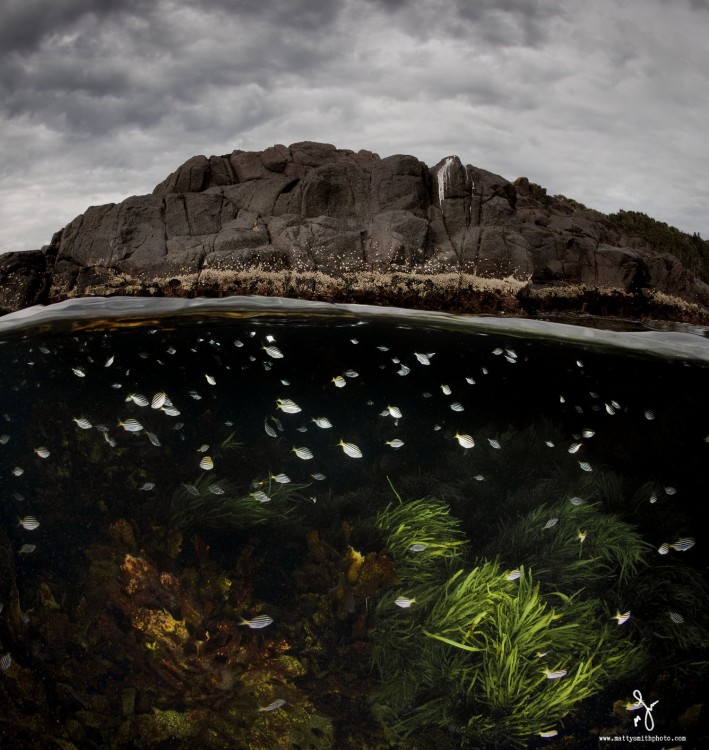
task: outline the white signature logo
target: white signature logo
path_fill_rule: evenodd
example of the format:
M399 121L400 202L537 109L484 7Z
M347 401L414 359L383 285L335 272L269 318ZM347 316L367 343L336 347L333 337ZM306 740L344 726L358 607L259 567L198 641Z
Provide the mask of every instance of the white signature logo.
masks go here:
M645 731L650 732L654 730L654 720L652 714L653 707L660 701L654 701L648 707L645 703L639 690L634 690L633 693L636 703L628 706L628 710L637 710L641 708L645 708L644 723ZM637 727L640 722L641 718L639 715L634 718L634 726Z

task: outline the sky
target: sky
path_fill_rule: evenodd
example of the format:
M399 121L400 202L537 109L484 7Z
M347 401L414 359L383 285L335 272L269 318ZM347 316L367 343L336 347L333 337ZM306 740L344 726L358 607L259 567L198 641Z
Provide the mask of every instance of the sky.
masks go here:
M223 154L309 140L331 143L339 148L372 150L382 156L412 154L431 166L450 155L513 180L521 176L600 211L637 210L680 229L709 239L709 0L316 0L2 0L0 7L0 252L38 248L86 208L147 193L193 154Z

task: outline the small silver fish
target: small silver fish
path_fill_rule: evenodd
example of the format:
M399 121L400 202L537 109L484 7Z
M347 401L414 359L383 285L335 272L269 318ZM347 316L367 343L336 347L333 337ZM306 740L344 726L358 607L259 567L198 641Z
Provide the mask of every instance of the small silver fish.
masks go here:
M216 380L212 375L206 374L205 373L205 377L207 381L210 385L216 385Z
M203 398L202 397L197 391L191 390L188 395L194 399L195 400L200 400Z
M358 339L354 338L351 338L350 341L353 345L357 345L359 343Z
M132 432L138 432L143 429L143 425L134 418L130 418L124 421L119 420L118 425L123 427L125 431Z
M665 555L669 553L670 546L668 543L665 543L661 544L657 551L661 555Z
M214 467L213 459L209 456L204 456L199 462L199 467L206 471L212 470Z
M29 515L19 520L18 525L22 527L27 530L33 530L37 529L40 525L39 521L33 516Z
M475 382L474 378L470 377L465 377L466 382L471 385L474 385L475 383Z
M167 406L162 407L161 411L165 414L169 416L179 416L181 412L173 406L169 406L165 405Z
M398 596L394 602L398 607L403 608L408 608L417 601L415 598L411 598L404 596Z
M195 486L191 484L183 484L187 492L191 495L195 496L199 496L201 494L200 493L199 489Z
M555 445L553 441L548 440L544 442L548 447L552 448L556 446Z
M573 443L569 446L568 451L570 454L574 454L578 452L578 450L582 447L582 443L576 442L578 443Z
M167 399L167 395L163 392L156 392L153 397L150 404L152 409L160 409L164 406Z
M329 419L325 417L318 417L311 420L319 427L323 429L328 429L333 427Z
M414 552L416 553L421 552L427 549L427 545L423 543L414 543L409 546L409 551Z
M82 368L78 367L76 368L72 368L73 373L78 377L84 378L86 375L85 371Z
M269 356L274 359L279 359L284 357L283 353L275 346L263 346L262 348L266 353Z
M353 443L345 442L341 439L338 444L342 448L346 455L353 458L362 458L362 453L359 447Z
M462 434L456 433L454 437L459 443L463 448L468 449L473 448L475 444L474 440L471 435L466 434Z
M511 571L506 575L506 580L510 581L514 581L519 579L521 575L521 573L520 569L515 569Z
M161 447L161 443L158 437L154 433L146 431L146 434L151 444L155 446L156 447Z
M285 699L280 698L275 700L270 704L264 707L257 708L259 712L270 712L282 707L287 703Z
M2 434L4 435L0 435L0 444L4 445L8 443L10 439L10 436L6 434Z
M207 444L202 444L198 449L197 447L197 452L201 453L205 453L209 448L209 445Z
M291 482L290 478L284 473L280 473L276 475L271 475L271 479L276 482L282 484L286 484Z
M610 415L614 415L615 414L615 410L613 406L606 403L605 408L606 412Z
M450 407L453 411L460 412L464 411L464 406L459 402L454 402L450 404Z
M352 369L347 369L344 373L345 376L349 378L355 378L359 376L359 375L356 371Z
M18 477L24 474L24 469L18 466L16 466L12 469L11 473L15 476Z
M313 453L309 448L305 447L293 447L292 450L299 459L305 460L309 460L313 458Z
M688 537L684 538L680 538L675 542L669 545L673 550L682 552L687 551L692 548L696 544L695 539Z
M557 670L551 670L545 667L544 674L547 679L557 679L562 678L567 675L567 671L563 669Z
M410 368L405 365L402 364L397 372L398 375L403 376L407 375L411 372Z
M240 625L245 625L252 629L260 629L268 626L273 623L273 618L267 615L261 615L249 620L250 619L241 618Z
M72 418L79 428L84 429L91 429L92 426L88 419L84 418Z
M580 497L576 496L571 498L569 502L573 505L575 506L579 506L585 503L585 500Z
M631 613L630 611L622 613L618 610L616 614L611 618L616 620L618 625L622 625L630 619Z
M441 384L441 389L444 395L451 395L452 392L450 386L446 384Z
M404 442L401 440L397 438L394 439L390 441L386 441L385 444L388 445L393 448L397 449L403 446Z
M499 347L498 347L493 350L492 349L492 354L496 356L498 356L502 354L503 353L503 349Z
M276 399L277 408L281 409L284 413L293 414L297 413L301 411L301 407L296 404L295 402L290 399Z
M264 429L267 435L271 437L276 438L277 434L275 430L265 421L264 422Z
M219 485L213 484L212 485L208 485L208 490L213 494L217 495L221 495L225 494L225 490L220 487Z
M36 547L36 545L32 544L23 544L19 551L19 554L30 554L35 551Z
M644 413L645 418L649 421L651 421L655 419L655 415L653 411L648 409Z
M155 488L156 484L152 482L146 482L138 488L141 491L149 491Z
M137 406L144 407L148 406L149 403L147 398L143 394L135 393L131 393L126 397L125 401L127 402L131 401L137 405Z
M258 490L249 494L260 503L270 502L271 498L264 492L260 490Z
M667 495L675 495L677 492L676 488L671 486L667 486L669 487L664 487L664 490Z
M318 473L311 474L311 477L317 481L322 481L326 479L326 475L321 472L316 472Z
M683 624L684 622L684 617L680 614L676 612L670 611L669 615L672 621L677 624Z
M0 660L0 668L3 672L8 670L12 663L12 659L10 653L6 653Z
M414 355L420 364L425 365L430 365L430 357L434 355L429 355L421 353L414 352Z
M581 435L582 433L582 437L586 438L590 438L594 436L596 432L590 429L583 429Z
M336 387L340 388L345 387L346 383L346 380L341 376L339 375L332 378L331 382L333 382Z
M558 731L554 729L550 730L547 730L539 732L539 736L542 738L552 738L558 736Z
M583 471L590 472L592 471L592 468L589 462L579 462L579 466Z
M551 528L556 525L558 521L558 517L554 517L554 518L549 519L546 523L543 528L543 530Z
M386 406L386 414L396 419L402 418L402 413L399 407L390 405Z
M49 449L43 446L42 446L35 448L35 452L38 457L43 458L47 458L51 455Z
M484 481L485 477L481 474L475 474L473 478L477 481Z
M580 543L583 543L587 537L587 532L585 531L578 530L577 535L577 537Z
M491 447L495 449L501 449L501 445L498 440L494 439L488 438L488 441Z

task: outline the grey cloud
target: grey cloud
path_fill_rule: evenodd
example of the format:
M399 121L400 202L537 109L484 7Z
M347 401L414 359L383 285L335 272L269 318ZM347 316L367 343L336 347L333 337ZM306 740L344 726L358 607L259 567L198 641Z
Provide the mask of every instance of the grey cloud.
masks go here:
M60 125L63 119L70 128L86 133L110 133L126 125L156 126L169 111L172 115L219 87L227 94L253 84L269 90L280 79L290 76L317 78L343 46L324 36L318 44L297 25L309 17L331 23L337 16L337 3L314 3L301 0L291 3L224 2L220 0L174 4L175 13L191 14L205 7L209 12L187 17L181 26L179 15L154 12L140 19L127 15L98 16L92 12L90 0L74 0L73 14L62 15L61 24L73 23L71 35L46 34L37 48L12 55L4 60L0 96L4 112L11 117L26 115ZM269 21L280 7L283 12L278 25ZM171 10L165 2L163 11Z
M148 0L60 0L6 0L0 9L0 54L4 56L14 52L25 53L39 47L45 38L73 28L75 24L89 13L106 17L150 7Z
M548 38L552 23L565 15L565 7L547 0L366 0L367 4L380 9L396 17L397 22L416 38L428 38L440 33L455 39L468 38L472 43L476 40L502 47L524 46L533 47L538 46Z

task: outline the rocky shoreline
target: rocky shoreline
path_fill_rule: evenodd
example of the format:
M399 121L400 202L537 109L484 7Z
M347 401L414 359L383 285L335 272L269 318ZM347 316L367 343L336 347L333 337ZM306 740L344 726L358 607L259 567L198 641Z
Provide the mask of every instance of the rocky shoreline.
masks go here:
M645 241L624 234L601 214L561 197L548 197L544 189L523 177L512 182L450 156L430 168L413 156L398 155L384 158L370 152L342 150L328 144L306 142L254 152L236 151L226 156L192 157L148 195L129 198L119 204L91 207L56 234L43 250L0 254L0 313L81 296L219 297L256 294L338 302L352 302L454 312L532 316L560 312L640 319L649 318L702 324L709 324L709 286L685 268L675 256L654 251Z

